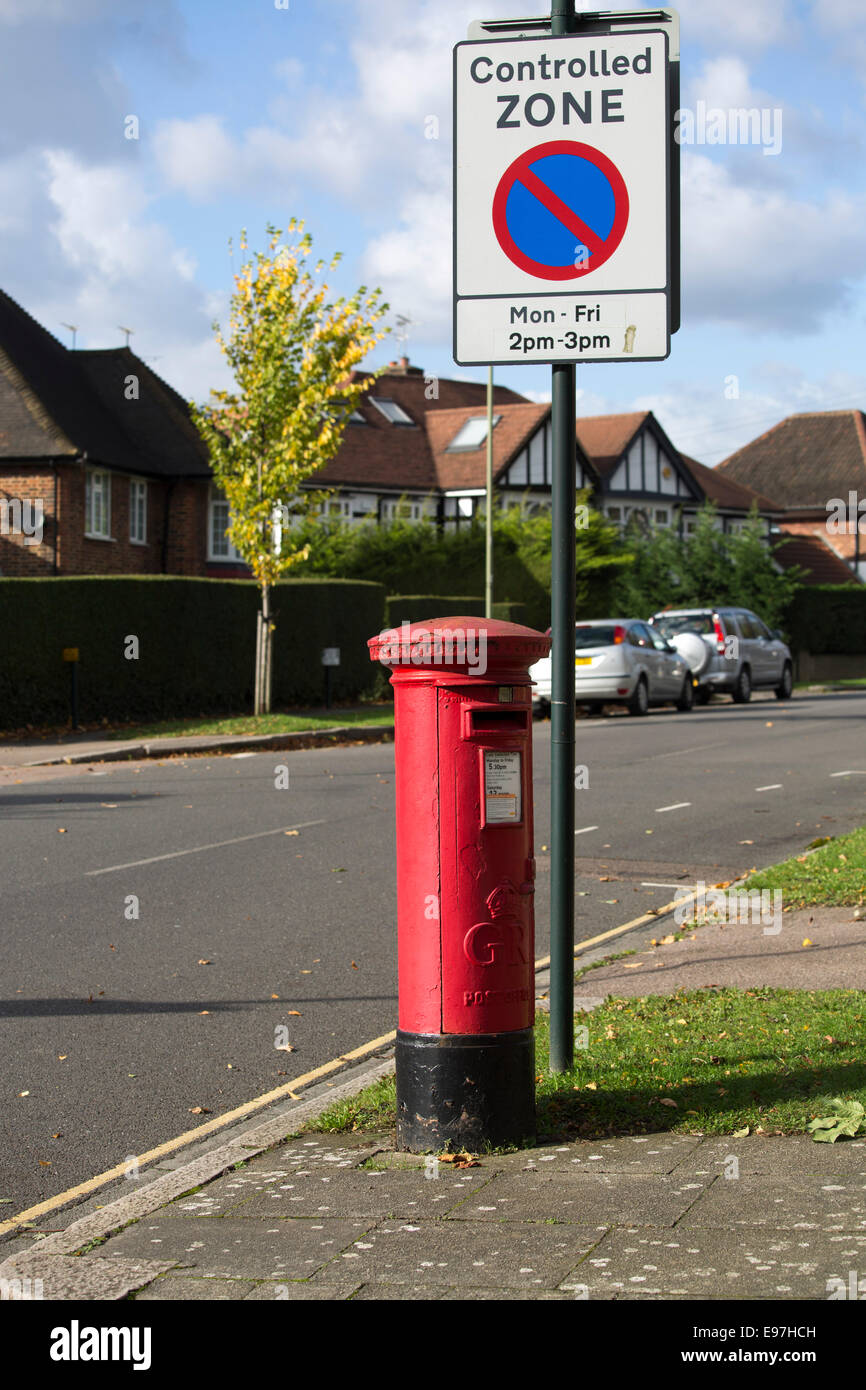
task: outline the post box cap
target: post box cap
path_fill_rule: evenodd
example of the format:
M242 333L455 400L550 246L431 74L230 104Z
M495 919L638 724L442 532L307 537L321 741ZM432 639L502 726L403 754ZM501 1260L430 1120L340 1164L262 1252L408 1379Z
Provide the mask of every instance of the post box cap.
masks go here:
M479 656L483 655L485 664L497 669L518 667L527 668L550 652L550 637L523 625L471 615L458 615L404 623L398 627L387 629L367 641L371 659L389 667L407 666L458 669L479 669Z

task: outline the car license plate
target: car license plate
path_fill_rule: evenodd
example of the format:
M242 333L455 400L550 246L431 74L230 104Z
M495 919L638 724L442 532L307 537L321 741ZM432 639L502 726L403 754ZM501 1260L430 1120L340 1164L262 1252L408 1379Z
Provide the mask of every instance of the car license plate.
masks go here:
M592 658L586 657L580 658L575 658L575 666L591 665L592 661Z

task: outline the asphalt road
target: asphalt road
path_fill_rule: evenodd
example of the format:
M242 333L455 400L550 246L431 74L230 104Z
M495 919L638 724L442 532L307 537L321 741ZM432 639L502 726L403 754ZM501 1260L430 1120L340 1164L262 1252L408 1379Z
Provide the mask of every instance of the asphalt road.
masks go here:
M5 786L0 806L2 971L0 1045L0 1220L196 1125L195 1107L217 1115L393 1028L396 1014L392 745L352 747L23 773L20 785ZM643 720L617 716L578 722L578 761L587 768L589 786L576 792L577 937L582 940L674 898L673 885L717 881L795 853L819 834L840 833L866 821L866 696L847 694L714 705L686 715L662 710ZM549 893L549 723L534 726L538 878L536 955L546 954ZM290 771L288 789L275 786L275 769L283 760ZM292 1053L274 1048L278 1027L287 1027Z

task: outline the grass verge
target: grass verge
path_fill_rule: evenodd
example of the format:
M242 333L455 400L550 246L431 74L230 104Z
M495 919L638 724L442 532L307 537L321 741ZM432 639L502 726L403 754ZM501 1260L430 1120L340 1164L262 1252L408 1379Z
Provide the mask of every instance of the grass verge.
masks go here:
M393 724L393 706L389 704L362 710L334 708L330 711L312 714L274 713L260 716L244 715L213 718L180 719L115 728L105 732L105 738L127 741L132 739L202 735L264 735L312 731L350 725L365 726Z
M536 1023L538 1132L541 1140L667 1131L725 1135L744 1130L768 1134L803 1133L810 1119L827 1112L827 1102L833 1095L866 1102L866 1064L862 1057L866 992L849 990L818 991L709 989L636 999L610 999L592 1012L577 1014L575 1064L567 1074L548 1075L548 1018L540 1014ZM331 1132L386 1131L395 1126L394 1078L385 1078L348 1100L338 1102L316 1120L314 1128Z
M784 908L792 908L819 905L833 906L853 904L866 900L866 826L850 833L830 839L826 843L812 842L819 847L750 876L745 886L749 889L781 890Z

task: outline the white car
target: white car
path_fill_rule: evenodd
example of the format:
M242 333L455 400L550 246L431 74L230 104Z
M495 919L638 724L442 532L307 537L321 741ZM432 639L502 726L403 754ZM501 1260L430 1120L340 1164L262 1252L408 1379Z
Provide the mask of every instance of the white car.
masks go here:
M577 703L596 711L606 704L623 703L633 715L645 715L651 706L673 703L681 711L691 710L694 702L694 681L686 660L658 631L641 621L613 618L581 622L575 626L575 686ZM551 657L545 657L529 669L534 684L533 704L540 712L549 709L551 698Z

